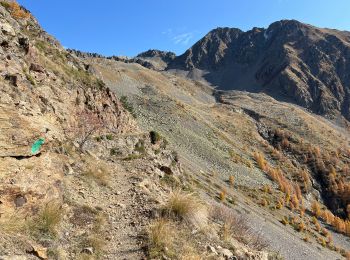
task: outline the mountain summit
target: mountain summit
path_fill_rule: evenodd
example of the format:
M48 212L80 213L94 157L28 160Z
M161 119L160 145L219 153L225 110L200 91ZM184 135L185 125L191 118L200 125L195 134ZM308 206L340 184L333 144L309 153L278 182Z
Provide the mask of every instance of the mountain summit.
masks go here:
M256 27L246 32L233 28L218 28L211 31L183 54L175 58L168 66L169 70L185 71L189 77L202 77L212 84L223 90L244 90L256 92L264 92L280 100L288 100L311 110L316 113L334 117L340 114L349 120L350 116L349 98L350 86L350 78L348 73L350 66L350 33L331 29L322 29L293 20L283 20L272 23L267 29Z

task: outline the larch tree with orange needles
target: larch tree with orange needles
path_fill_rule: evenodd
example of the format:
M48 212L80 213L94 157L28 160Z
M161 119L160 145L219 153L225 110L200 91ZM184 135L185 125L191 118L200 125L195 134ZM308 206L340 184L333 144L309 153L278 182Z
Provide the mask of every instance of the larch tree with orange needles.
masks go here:
M321 208L319 203L315 200L314 200L311 205L311 209L313 214L314 214L314 216L318 218L320 216L321 212Z

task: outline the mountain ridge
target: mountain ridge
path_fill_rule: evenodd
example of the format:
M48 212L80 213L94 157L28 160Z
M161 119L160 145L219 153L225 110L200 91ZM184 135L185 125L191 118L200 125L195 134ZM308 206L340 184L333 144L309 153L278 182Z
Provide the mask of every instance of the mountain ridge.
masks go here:
M320 28L293 20L281 20L271 24L267 29L255 27L245 32L239 29L226 27L214 29L196 43L183 54L175 58L167 67L168 71L181 72L191 78L202 78L213 85L222 90L244 90L256 92L265 92L280 100L286 99L311 110L318 114L325 115L332 119L342 116L349 120L350 116L349 104L350 80L347 72L350 67L350 32L332 29Z

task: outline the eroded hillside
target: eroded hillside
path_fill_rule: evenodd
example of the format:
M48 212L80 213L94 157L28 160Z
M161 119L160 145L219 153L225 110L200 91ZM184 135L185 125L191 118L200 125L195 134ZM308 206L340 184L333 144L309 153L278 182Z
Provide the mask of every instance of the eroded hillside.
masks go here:
M346 186L348 176L346 168L349 162L348 146L349 140L347 129L338 126L320 116L315 115L300 107L288 103L280 102L264 94L253 94L238 91L228 92L217 91L202 82L190 80L169 73L151 70L134 63L128 63L99 57L101 58L86 58L86 62L90 64L95 72L128 106L143 129L154 129L163 135L178 154L186 175L191 181L192 185L202 191L202 196L209 200L216 200L234 209L247 218L255 231L270 241L270 248L280 252L287 259L333 259L345 254L349 247L346 236L347 195L341 195L345 188L337 189L334 185ZM315 165L322 160L325 171L321 173ZM330 180L333 167L336 173L332 173L344 177Z
M229 208L200 196L191 173L185 173L181 165L186 164L171 147L176 147L178 139L164 133L156 131L157 125L151 126L148 121L138 121L134 118L140 110L133 110L133 104L125 97L116 98L115 92L94 74L100 70L92 66L90 60L82 59L68 52L52 37L42 30L35 18L26 9L11 1L0 1L0 10L0 165L0 259L230 259L234 257L241 259L267 259L276 255L265 250L268 244ZM135 72L131 63L128 71L132 76L152 83L160 76L148 70ZM215 106L215 99L210 95L211 90L203 85L198 92L201 102ZM175 122L176 116L170 113L182 112L176 108L186 105L166 101L173 109L164 119ZM193 162L194 169L206 168L208 153L204 150L200 168ZM132 84L124 81L121 86L127 91ZM210 128L203 126L200 138L205 141L202 135ZM119 73L111 69L110 74L111 79ZM159 91L150 86L150 96L157 98L151 91ZM159 86L163 80L172 80L166 77L158 79ZM156 100L153 109L163 105ZM246 181L259 184L253 177ZM206 149L206 144L195 149ZM191 112L187 117L195 120ZM153 119L146 114L144 120ZM185 161L192 158L181 156ZM164 96L158 96L161 102Z

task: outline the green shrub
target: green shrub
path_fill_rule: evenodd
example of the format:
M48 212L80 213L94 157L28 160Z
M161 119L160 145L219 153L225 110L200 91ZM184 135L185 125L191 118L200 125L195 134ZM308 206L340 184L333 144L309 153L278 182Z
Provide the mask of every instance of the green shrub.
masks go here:
M117 149L115 148L111 148L110 151L110 155L113 156L117 154Z
M156 144L159 140L160 142L161 137L159 133L155 131L150 131L150 139L152 144Z
M114 138L112 134L107 134L106 137L107 140L113 140L113 138Z
M25 73L26 79L34 86L36 86L36 83L34 79L29 73Z

